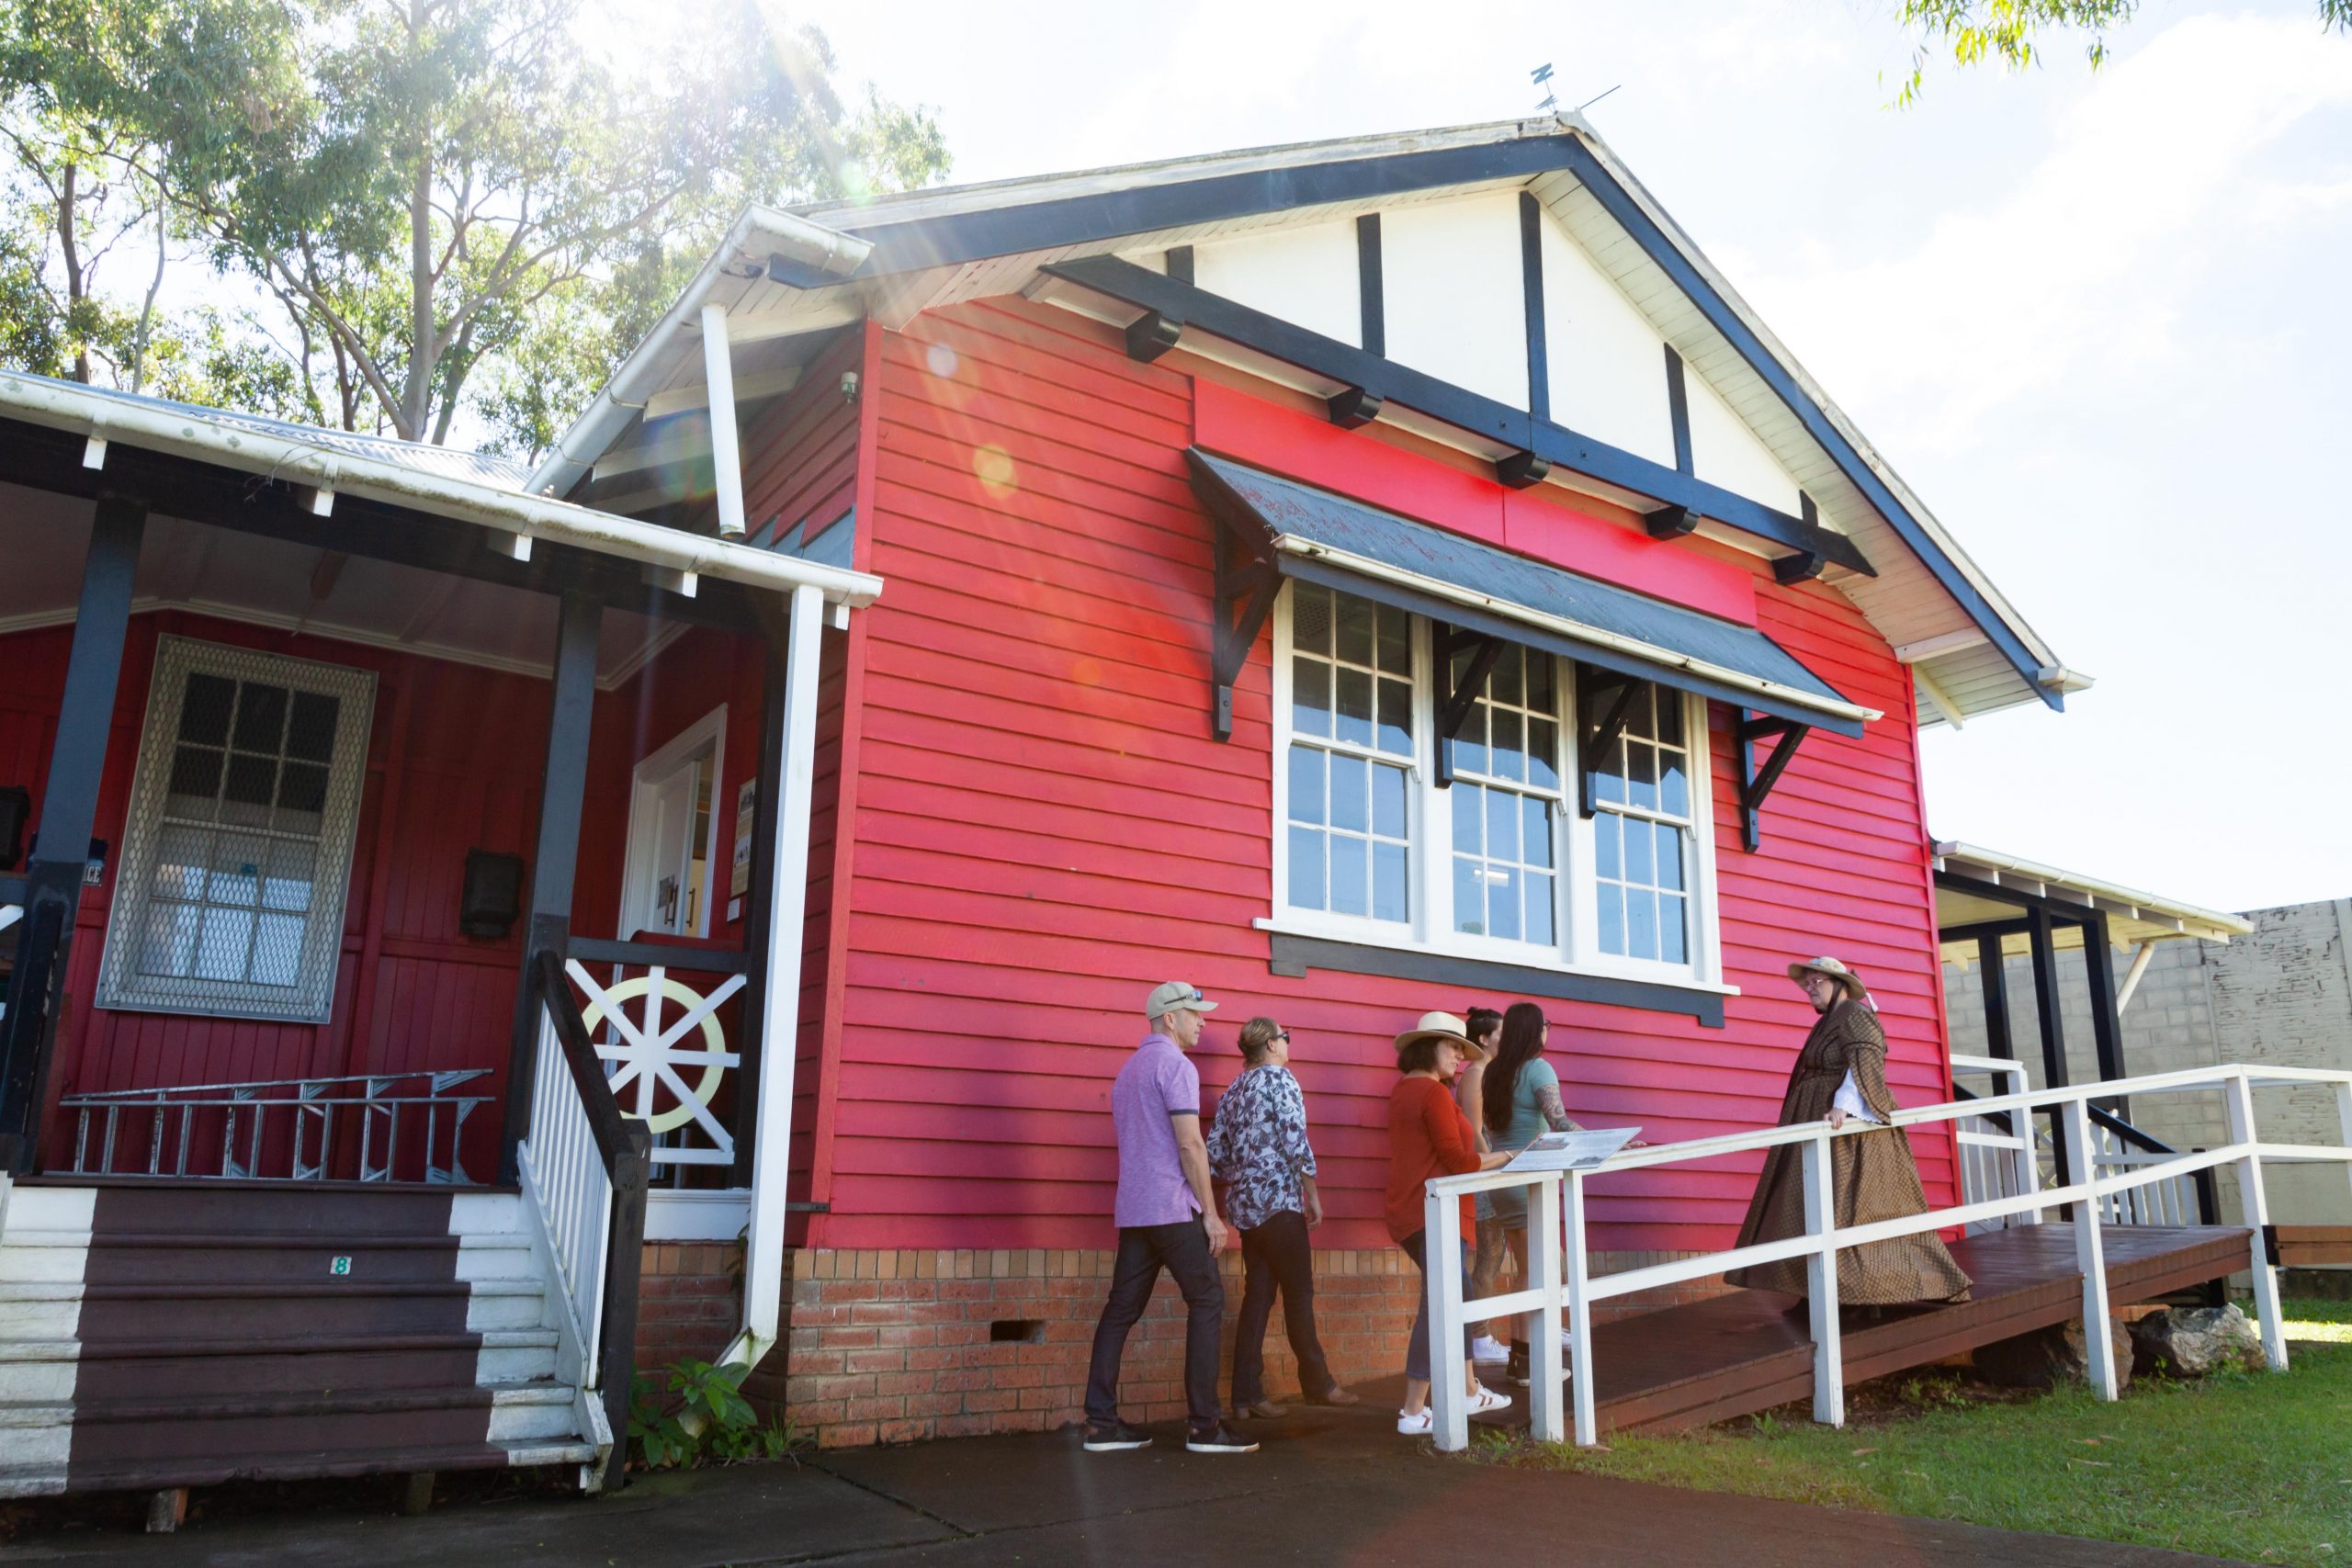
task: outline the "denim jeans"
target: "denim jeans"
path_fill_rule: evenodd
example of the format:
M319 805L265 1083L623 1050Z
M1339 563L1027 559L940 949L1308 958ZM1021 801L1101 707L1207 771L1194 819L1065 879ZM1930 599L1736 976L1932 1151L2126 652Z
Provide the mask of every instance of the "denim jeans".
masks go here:
M1301 1392L1318 1399L1336 1386L1316 1333L1313 1302L1314 1283L1309 1230L1303 1213L1285 1210L1240 1233L1245 1269L1245 1287L1235 1343L1232 1391L1237 1408L1263 1402L1263 1339L1278 1288L1282 1300L1287 1337L1298 1363Z
M1427 1281L1429 1264L1425 1257L1427 1232L1423 1231L1408 1235L1400 1245L1424 1276L1419 1296L1419 1304L1408 1344L1405 1372L1407 1378L1425 1382L1430 1381L1431 1354ZM1457 1264L1463 1274L1465 1297L1468 1290L1468 1247L1464 1243ZM1466 1321L1462 1329L1460 1354L1465 1359L1469 1357L1472 1331Z
M1086 1402L1087 1423L1091 1427L1105 1428L1118 1422L1117 1386L1125 1342L1148 1305L1163 1267L1174 1277L1187 1307L1185 1383L1191 1429L1204 1436L1221 1424L1216 1390L1224 1299L1215 1256L1209 1249L1204 1224L1197 1216L1176 1224L1121 1228L1109 1292L1094 1337Z

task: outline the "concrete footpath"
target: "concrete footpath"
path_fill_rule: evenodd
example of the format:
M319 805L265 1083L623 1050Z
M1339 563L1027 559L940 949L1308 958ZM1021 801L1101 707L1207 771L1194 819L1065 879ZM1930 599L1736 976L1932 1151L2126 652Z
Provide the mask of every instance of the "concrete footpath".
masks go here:
M1210 1458L1183 1452L1181 1427L1160 1428L1153 1450L1089 1456L1073 1433L967 1439L640 1479L616 1497L449 1504L421 1518L325 1510L196 1523L167 1538L88 1530L24 1535L0 1551L3 1562L226 1568L254 1564L533 1568L605 1562L624 1568L695 1568L764 1563L1110 1565L1212 1563L1229 1568L1281 1563L1736 1563L1741 1568L1952 1568L1990 1563L2060 1568L2210 1562L2217 1560L2101 1543L1706 1494L1570 1474L1497 1468L1438 1456L1425 1443L1396 1437L1386 1412L1306 1410L1251 1427L1264 1445L1255 1455Z

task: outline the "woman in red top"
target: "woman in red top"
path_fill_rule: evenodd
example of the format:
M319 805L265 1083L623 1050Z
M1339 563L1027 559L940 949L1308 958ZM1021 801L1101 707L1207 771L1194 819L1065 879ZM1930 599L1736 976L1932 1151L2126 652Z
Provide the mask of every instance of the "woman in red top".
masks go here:
M1389 1124L1391 1149L1385 1212L1390 1232L1425 1277L1408 1351L1405 1404L1398 1415L1397 1430L1404 1435L1427 1435L1434 1428L1428 1403L1432 1358L1426 1276L1432 1264L1427 1254L1424 1185L1430 1179L1497 1168L1510 1160L1510 1154L1486 1154L1481 1138L1453 1096L1453 1079L1464 1076L1467 1099L1476 1104L1486 1056L1467 1037L1463 1021L1441 1011L1424 1015L1416 1028L1396 1037L1400 1079L1391 1096ZM1480 1387L1469 1359L1469 1331L1464 1325L1460 1349L1472 1414L1510 1405L1510 1397ZM1466 1238L1474 1224L1472 1199L1461 1199L1462 1233ZM1451 1265L1468 1274L1467 1241Z

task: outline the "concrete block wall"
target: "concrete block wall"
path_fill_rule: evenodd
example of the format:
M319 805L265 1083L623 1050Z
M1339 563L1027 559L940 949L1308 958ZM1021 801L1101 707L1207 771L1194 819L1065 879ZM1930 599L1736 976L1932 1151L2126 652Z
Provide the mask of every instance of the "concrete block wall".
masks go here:
M2161 942L2122 1018L2123 1068L2130 1075L2166 1072L2233 1062L2352 1069L2352 900L2332 900L2249 912L2256 931L2224 945L2185 939ZM2281 1166L2265 1172L2273 1221L2287 1224L2352 1224L2352 1180L2338 1168ZM2177 1148L2212 1147L2230 1138L2222 1096L2199 1092L2140 1097L2127 1108L2132 1122ZM2286 1142L2336 1143L2340 1136L2332 1090L2262 1090L2256 1097L2257 1126L2266 1137ZM2096 1078L2085 955L2063 952L2058 958L2068 1074L2075 1083ZM1961 1055L1989 1055L1980 969L1947 964L1945 977L1951 1051ZM2006 964L2011 1038L2036 1087L2044 1077L2030 961L2019 955ZM2222 1171L2222 1218L2234 1219L2239 1211L2233 1172ZM2119 987L2129 966L2129 953L2106 954Z

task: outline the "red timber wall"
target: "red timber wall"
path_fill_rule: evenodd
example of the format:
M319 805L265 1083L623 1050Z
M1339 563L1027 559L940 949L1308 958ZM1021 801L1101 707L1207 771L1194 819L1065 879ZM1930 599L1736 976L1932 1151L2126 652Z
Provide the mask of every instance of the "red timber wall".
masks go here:
M1050 1423L1075 1416L1114 1228L1109 1084L1142 1032L1141 997L1159 979L1191 979L1224 1003L1200 1063L1208 1100L1238 1069L1232 1029L1257 1011L1283 1020L1306 1095L1329 1220L1318 1234L1324 1337L1343 1378L1393 1371L1415 1288L1380 1221L1394 1034L1425 1010L1517 999L1326 971L1290 980L1268 973L1271 830L1270 631L1239 680L1232 740L1209 736L1211 526L1190 490L1182 453L1218 400L1227 432L1247 430L1218 369L1177 353L1151 366L1127 360L1114 333L1052 309L1001 299L922 315L900 333L871 329L860 558L888 581L852 644L854 769L842 777L854 877L827 1031L815 1195L828 1204L797 1257L789 1393L799 1421L841 1443ZM1883 638L1832 590L1777 585L1762 562L1702 540L1652 542L1594 502L1586 516L1533 495L1510 501L1513 548L1608 535L1609 576L1711 608L1730 573L1762 628L1855 702L1885 711L1860 740L1810 737L1768 805L1762 850L1740 848L1727 714L1713 720L1718 882L1726 978L1740 987L1719 1031L1666 1013L1546 1001L1568 1110L1589 1124L1639 1122L1656 1142L1771 1124L1811 1011L1782 973L1791 959L1834 951L1867 976L1890 1032L1890 1085L1907 1104L1944 1100L1947 1079L1911 684ZM1623 1261L1728 1245L1752 1187L1755 1160L1599 1184L1598 1242ZM1128 1363L1128 1409L1149 1418L1179 1411L1172 1301L1162 1299ZM1507 491L1432 448L1411 464L1468 509L1430 520L1486 534ZM1916 1140L1930 1197L1954 1192L1950 1144ZM1317 431L1391 462L1384 434ZM987 1324L1013 1319L1039 1342L988 1343ZM1278 433L1241 457L1284 468ZM1596 570L1589 547L1563 562Z
M127 639L95 830L110 847L103 886L85 892L71 958L66 1032L54 1056L41 1149L49 1168L71 1168L74 1125L53 1108L62 1093L216 1082L489 1066L488 1093L503 1093L521 953L518 935L492 942L465 937L457 929L464 860L469 848L532 853L549 700L543 680L175 611L134 615ZM109 1010L93 1007L157 639L164 632L372 671L379 677L333 1010L324 1026ZM0 637L0 783L25 782L36 794L36 826L73 635L70 625ZM464 1165L478 1180L496 1175L498 1110L485 1106L468 1122Z

